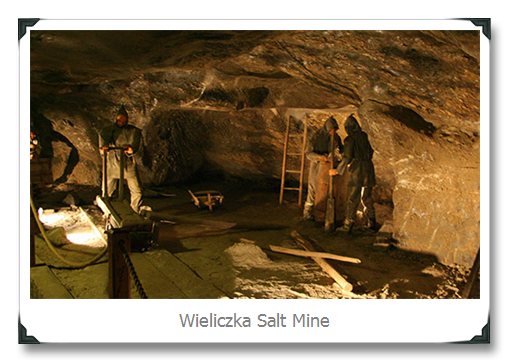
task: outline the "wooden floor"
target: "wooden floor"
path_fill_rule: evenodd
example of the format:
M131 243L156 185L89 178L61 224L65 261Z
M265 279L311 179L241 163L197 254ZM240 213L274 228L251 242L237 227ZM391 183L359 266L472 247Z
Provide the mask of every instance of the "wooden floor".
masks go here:
M194 271L167 250L153 250L140 253L131 253L131 259L144 290L149 299L216 299L225 297L225 294L213 285L199 277ZM71 269L51 268L43 263L31 268L31 298L56 299L108 299L108 262L102 260L101 262L81 269ZM131 298L136 299L140 298L132 279L131 284Z

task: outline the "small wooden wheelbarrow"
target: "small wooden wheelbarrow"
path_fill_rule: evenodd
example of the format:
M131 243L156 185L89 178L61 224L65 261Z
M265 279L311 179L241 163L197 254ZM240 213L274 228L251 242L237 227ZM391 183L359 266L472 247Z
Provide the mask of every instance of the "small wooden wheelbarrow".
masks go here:
M213 207L217 207L223 203L224 196L218 191L211 190L205 191L198 191L194 193L190 190L188 190L189 194L191 195L192 201L200 210L203 206L207 206L212 213Z

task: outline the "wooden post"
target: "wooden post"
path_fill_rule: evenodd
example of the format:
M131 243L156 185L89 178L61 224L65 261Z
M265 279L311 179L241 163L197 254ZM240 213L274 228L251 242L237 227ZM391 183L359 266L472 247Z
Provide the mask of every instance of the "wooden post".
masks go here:
M108 284L109 290L109 299L131 299L131 282L129 269L121 249L122 245L129 257L130 253L130 236L128 232L110 230L108 234L108 256L109 280Z
M329 233L333 232L335 228L335 212L336 204L335 206L334 187L334 177L330 175L329 178L328 193L328 197L326 206L325 225L325 231ZM331 151L330 170L334 170L335 150L335 132L331 136L331 140L330 147Z
M35 241L34 237L38 232L38 228L36 220L32 210L30 212L30 266L32 267L36 265L35 248Z
M286 166L287 158L287 152L289 139L290 127L290 115L287 120L287 124L284 142L283 160L282 165L282 172L281 181L280 194L279 205L283 204L283 196L285 185Z
M305 157L306 151L307 135L308 125L307 118L305 118L304 123L304 131L302 143L301 158L300 179L299 193L298 200L298 206L300 207L302 206L303 192L304 176L306 159Z
M105 199L109 198L108 197L108 190L107 171L107 158L108 152L107 150L103 150L102 161L103 162L102 169L103 173L102 186L102 197Z
M120 152L120 163L119 178L118 195L118 199L119 201L123 201L124 197L124 173L125 157L125 153L123 149L121 149Z

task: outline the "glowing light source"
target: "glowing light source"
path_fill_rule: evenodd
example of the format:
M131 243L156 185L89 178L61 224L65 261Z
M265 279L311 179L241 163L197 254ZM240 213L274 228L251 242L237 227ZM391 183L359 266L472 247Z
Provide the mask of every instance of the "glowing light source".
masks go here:
M45 211L41 208L39 208L38 213L39 220L45 225L50 226L50 227L56 225L56 223L61 221L61 220L65 218L65 215L62 213L57 213L49 211Z
M98 232L91 227L79 211L71 210L54 211L53 209L45 210L39 207L38 214L39 219L44 226L49 229L62 228L66 231L63 237L73 244L82 245L88 245L92 247L96 247L105 245L105 241L101 237Z
M96 232L95 234L92 230L91 232L77 232L67 233L67 239L74 244L86 245L91 244L97 243L98 238L97 237Z

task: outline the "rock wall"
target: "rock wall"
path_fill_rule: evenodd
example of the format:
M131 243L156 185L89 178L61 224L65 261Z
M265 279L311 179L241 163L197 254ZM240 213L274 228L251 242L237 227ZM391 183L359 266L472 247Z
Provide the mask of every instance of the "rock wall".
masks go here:
M378 185L391 189L394 207L393 218L393 236L403 248L437 255L438 259L444 263L471 266L478 250L480 238L480 176L479 139L476 133L469 133L454 127L436 129L417 114L374 102L368 102L358 109L363 129L367 131L375 151L374 160ZM406 115L407 119L402 119L402 114ZM415 121L410 123L413 116Z
M280 178L286 121L291 117L293 132L302 132L306 121L312 133L330 116L335 116L341 125L350 113L356 112L375 149L374 160L378 184L374 192L376 202L393 205L394 238L404 247L437 255L441 262L471 265L479 243L479 216L480 35L478 31L219 31L215 32L147 31L31 31L31 107L34 131L40 136L45 156L52 159L52 170L56 183L100 185L101 162L97 148L97 131L113 121L120 104L126 105L132 124L143 130L144 149L137 157L144 186L159 186L216 173L255 180ZM300 145L295 142L290 146L298 150ZM346 136L341 126L340 136Z

